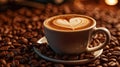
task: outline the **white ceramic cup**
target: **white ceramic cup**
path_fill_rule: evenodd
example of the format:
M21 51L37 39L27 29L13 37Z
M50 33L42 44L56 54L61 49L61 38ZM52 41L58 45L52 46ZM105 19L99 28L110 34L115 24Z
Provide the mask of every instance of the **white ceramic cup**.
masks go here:
M88 16L75 14L67 14L65 15L60 15L51 17L45 20L43 26L44 24L44 28L45 36L47 39L49 45L53 50L54 51L59 54L79 54L83 52L89 52L99 50L106 46L109 43L110 39L111 36L109 31L107 31L109 30L103 27L100 27L96 28L96 21L92 18ZM84 29L79 30L75 31L65 31L55 30L50 28L45 24L51 22L51 20L61 17L66 17L68 16L76 16L88 18L91 20L92 20L93 24L90 26ZM88 47L90 43L91 37L98 32L101 32L105 34L106 39L105 39L104 43L100 43L98 46L90 48Z

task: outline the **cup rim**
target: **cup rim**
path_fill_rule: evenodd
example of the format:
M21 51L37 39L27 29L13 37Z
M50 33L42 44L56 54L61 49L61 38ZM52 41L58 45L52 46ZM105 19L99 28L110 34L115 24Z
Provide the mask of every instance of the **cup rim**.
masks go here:
M53 16L47 19L43 22L43 26L48 29L53 31L60 32L76 32L85 31L90 29L96 26L96 20L91 17L86 15L74 14L65 14L63 15L59 15ZM86 17L92 20L93 21L93 25L91 25L91 26L84 29L76 30L72 31L72 30L67 31L63 30L57 30L47 26L46 25L47 22L52 21L50 20L60 16L72 16L70 15L77 16L81 16Z

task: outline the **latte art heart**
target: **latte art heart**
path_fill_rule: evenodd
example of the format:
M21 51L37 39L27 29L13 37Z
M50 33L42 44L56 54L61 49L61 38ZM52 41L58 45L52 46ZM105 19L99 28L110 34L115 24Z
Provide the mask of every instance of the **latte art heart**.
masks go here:
M90 22L88 19L79 17L74 17L76 18L70 18L68 22L66 19L57 19L53 21L53 24L57 26L65 28L69 28L73 30L77 28L81 28L87 26Z

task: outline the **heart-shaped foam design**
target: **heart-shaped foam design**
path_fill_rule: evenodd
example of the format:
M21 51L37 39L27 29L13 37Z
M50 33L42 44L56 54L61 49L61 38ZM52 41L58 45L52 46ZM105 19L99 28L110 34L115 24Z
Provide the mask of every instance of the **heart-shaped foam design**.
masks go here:
M88 25L90 22L88 19L79 17L74 17L76 18L70 18L68 22L66 19L57 19L53 21L53 24L60 27L69 28L74 30L74 29L83 27Z

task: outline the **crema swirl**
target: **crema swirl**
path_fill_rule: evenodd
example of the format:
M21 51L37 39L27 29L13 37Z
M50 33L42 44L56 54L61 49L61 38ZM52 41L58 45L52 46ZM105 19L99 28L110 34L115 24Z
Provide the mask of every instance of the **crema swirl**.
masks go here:
M58 16L60 17L52 18L51 21L47 22L46 25L48 28L55 30L62 30L66 31L69 30L67 31L71 30L71 31L84 29L89 27L93 25L93 20L89 19L91 18L80 16Z

